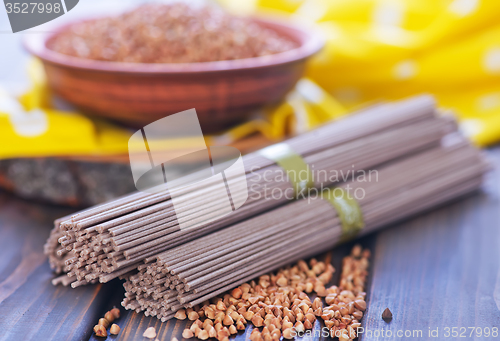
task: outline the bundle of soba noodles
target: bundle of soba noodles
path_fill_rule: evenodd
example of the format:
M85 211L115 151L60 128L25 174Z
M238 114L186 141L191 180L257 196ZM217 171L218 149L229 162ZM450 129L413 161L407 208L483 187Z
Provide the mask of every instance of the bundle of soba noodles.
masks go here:
M328 188L305 199L294 201L275 209L145 259L145 264L139 266L139 272L129 277L124 285L127 293L122 305L129 309L143 311L164 321L172 317L178 309L192 307L252 279L295 261L330 249L347 237L360 236L371 232L385 225L415 214L480 188L487 164L481 153L457 133L444 137L441 145L391 162L378 168L376 174L370 178L357 178L333 188ZM338 203L348 206L342 208ZM354 218L351 223L345 221Z
M293 198L287 195L268 195L274 193L297 192L297 184L288 177L287 170L267 152L254 152L243 157L246 181L252 193L242 206L220 219L207 221L205 217L218 213L199 209L200 202L219 201L210 184L199 186L196 182L183 187L177 194L174 210L173 193L167 191L152 193L139 192L58 220L45 247L52 269L68 274L53 281L74 287L88 283L105 282L136 269L146 260L167 252L167 258L158 257L158 262L173 258L177 262L190 262L193 254L189 252L181 258L167 251L176 247L196 247L203 240L222 238L231 242L236 235L242 244L246 238L258 239L260 235L271 235L278 230L266 230L270 226L274 229L295 227L306 230L305 222L315 222L309 231L319 237L311 242L290 230L290 246L278 238L274 249L290 248L302 256L331 246L338 241L324 238L326 234L332 238L336 233L332 226L339 223L334 213L322 215L328 206L321 199L318 211L311 210L312 204L307 206L307 212L300 212L301 201L297 201L265 215L260 214L289 203ZM346 181L349 177L323 176L334 173L347 174L374 168L405 156L427 151L439 154L446 152L439 147L443 136L457 129L455 123L448 117L438 115L433 99L427 95L398 102L378 105L288 140L283 143L307 168L309 183L306 189L322 188ZM365 208L361 200L367 226L365 232L393 220L389 218L409 215L422 203L411 201L402 207L403 201L393 198L398 211L393 211L390 203L383 207L384 201L373 201L386 189L405 185L394 181L407 171L414 170L393 166L391 182L365 189L373 203ZM215 287L206 287L205 277L191 281L191 275L186 275L187 282L181 282L185 278L173 279L169 286L179 283L180 297L175 307L192 302L212 293ZM284 255L263 264L253 262L256 271L275 268L293 257ZM181 228L176 215L179 210L195 228ZM257 225L245 227L249 220L239 225L234 224L257 215ZM215 232L229 226L236 229L232 238L226 236L227 232ZM468 146L463 146L464 151L477 157L477 151ZM230 283L225 279L217 279L212 285ZM242 273L233 279L254 273L239 269ZM415 168L429 166L415 161ZM197 275L208 276L206 272L200 271ZM262 243L259 248L267 249Z

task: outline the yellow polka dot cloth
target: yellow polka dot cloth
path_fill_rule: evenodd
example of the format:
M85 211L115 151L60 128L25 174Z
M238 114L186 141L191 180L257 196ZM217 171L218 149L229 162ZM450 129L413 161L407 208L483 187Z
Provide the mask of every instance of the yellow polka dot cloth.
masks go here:
M33 59L29 65L28 70L32 83L31 88L20 96L11 95L0 83L0 155L0 159L20 157L75 156L100 156L128 154L128 140L135 131L106 121L88 117L76 111L67 111L57 110L47 85L41 61ZM320 124L346 114L349 111L310 79L302 78L281 104L263 109L253 113L253 119L224 133L205 137L207 145L227 145L256 133L261 135L271 142L278 141L288 136L309 130ZM156 140L155 143L167 152L173 152L181 146L186 146L191 142L189 137L174 139Z
M316 24L327 40L326 47L309 63L307 75L348 109L374 101L398 99L420 93L431 93L435 95L441 107L450 109L459 117L461 129L478 145L485 146L500 141L500 1L496 0L258 0L253 7L255 11L283 13L295 19Z

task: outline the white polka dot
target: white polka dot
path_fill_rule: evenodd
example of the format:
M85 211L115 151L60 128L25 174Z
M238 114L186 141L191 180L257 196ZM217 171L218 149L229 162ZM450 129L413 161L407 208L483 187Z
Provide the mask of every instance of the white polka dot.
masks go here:
M455 0L449 5L449 10L453 13L460 16L465 16L470 14L474 12L477 8L479 4L479 0Z
M379 25L392 26L400 26L403 20L404 14L404 10L401 4L392 2L393 3L384 3L382 2L375 7L373 14L373 22Z
M23 137L35 137L44 134L48 129L48 122L47 115L43 111L38 109L34 109L29 112L25 112L17 111L9 113L9 118L15 132L19 135Z
M481 133L484 129L484 124L480 121L476 119L468 119L461 121L459 126L461 131L465 136L470 137L475 136Z
M321 2L317 1L304 1L300 7L296 10L292 16L292 18L298 17L301 18L306 18L314 22L318 21L323 18L325 14L328 10L327 5Z
M402 40L407 38L407 35L401 30L396 27L376 25L372 29L375 38L382 43L390 45L400 45Z
M17 101L12 98L5 96L6 97L0 96L0 112L3 113L8 113L23 110L22 106Z
M331 40L338 39L344 36L344 33L342 32L342 28L337 24L333 22L329 21L325 22L322 22L317 24L317 25L326 36L327 34L328 40Z
M486 52L484 56L483 63L484 67L487 72L496 73L500 72L500 47L493 47Z
M324 94L321 88L317 85L311 81L307 79L300 79L296 86L297 91L308 101L312 103L319 103L323 100L324 96Z
M491 93L479 97L477 100L477 108L481 111L486 111L495 109L499 107L500 107L500 93Z
M293 109L293 113L295 117L296 122L295 129L295 133L303 133L309 129L308 118L308 113L303 101L300 97L297 92L291 91L286 97L287 102Z
M395 65L393 71L395 78L398 79L402 80L409 79L415 76L417 71L417 66L415 62L410 60L406 60L408 61L403 61Z
M16 134L23 137L34 137L44 134L48 129L48 120L45 112L38 109L32 110L30 112L26 112L20 103L14 98L10 96L7 92L0 88L0 113L8 115L12 127Z

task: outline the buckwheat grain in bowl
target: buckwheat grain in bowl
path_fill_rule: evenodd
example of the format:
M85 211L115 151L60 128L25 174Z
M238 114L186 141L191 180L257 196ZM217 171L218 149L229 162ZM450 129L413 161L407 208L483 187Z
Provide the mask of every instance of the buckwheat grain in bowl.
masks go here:
M77 23L52 38L48 43L48 48L63 54L93 60L142 63L189 63L241 59L268 55L288 51L297 47L297 43L247 18L231 15L215 5L176 2L167 4L146 4L118 16L102 18Z
M25 47L42 61L50 91L88 114L112 119L133 127L141 127L169 115L195 107L204 133L220 132L245 120L262 107L279 103L303 75L307 59L319 51L325 42L315 28L270 18L235 17L218 8L205 5L193 5L189 3L148 4L116 17L96 18L64 25L46 34L26 36Z

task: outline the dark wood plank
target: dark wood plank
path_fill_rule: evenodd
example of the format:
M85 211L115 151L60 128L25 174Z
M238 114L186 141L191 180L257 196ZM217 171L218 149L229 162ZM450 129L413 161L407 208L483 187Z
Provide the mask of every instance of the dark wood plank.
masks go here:
M53 225L54 218L68 214L69 210L46 205L29 203L5 194L0 194L0 328L0 340L89 340L93 326L112 301L119 301L124 292L119 281L105 285L86 286L75 289L61 286L54 287L51 283L53 276L43 252L43 245Z
M366 332L363 341L391 339L381 335L382 330L391 332L394 339L404 339L396 336L397 331L422 331L422 339L459 339L452 336L447 338L448 330L452 334L454 326L460 335L467 328L465 340L492 340L497 338L474 335L470 337L471 327L486 328L500 328L500 213L499 209L500 181L500 148L488 152L496 170L489 174L484 191L471 196L402 224L382 231L377 234L372 271L372 282L368 298L369 306L364 322ZM386 307L390 308L394 315L393 320L389 323L384 322L380 316ZM437 330L438 338L429 338L429 330ZM416 334L407 339L418 339Z
M485 187L485 191L364 238L361 243L370 248L374 255L368 290L368 311L363 323L366 330L421 330L425 333L437 327L442 337L445 327L500 327L499 298L500 278L499 271L500 266L499 195L500 171L492 172ZM119 306L124 293L120 281L116 280L109 284L83 287L76 289L52 286L50 282L53 276L42 253L42 246L49 233L54 218L67 214L70 210L27 202L0 193L0 331L0 340L48 340L52 339L77 340L103 340L92 335L92 327L105 312L115 306ZM116 322L123 328L119 336L109 336L107 340L144 340L142 334L148 326L156 326L159 340L169 340L174 336L181 340L181 334L186 322L172 320L162 324L155 318L124 311L122 307L122 317ZM348 253L351 244L335 248L332 259L339 275L341 257ZM391 308L395 317L389 325L383 322L380 316L385 307ZM495 165L500 166L500 149L491 152ZM248 338L251 328L235 337L239 341ZM361 340L376 340L385 338L365 335ZM316 322L315 331L319 336L321 324ZM339 281L336 276L331 283ZM486 338L474 337L479 341ZM428 339L426 333L421 339Z

